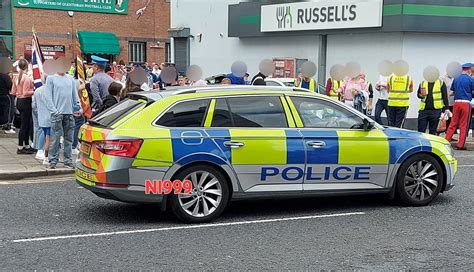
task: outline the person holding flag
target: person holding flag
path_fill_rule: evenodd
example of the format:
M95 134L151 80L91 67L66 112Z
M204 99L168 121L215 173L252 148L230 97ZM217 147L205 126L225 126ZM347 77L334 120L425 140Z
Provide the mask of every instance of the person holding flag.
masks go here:
M72 154L78 154L77 145L78 147L78 137L77 137L80 127L88 120L92 117L92 110L88 93L85 86L86 78L86 74L83 60L82 55L82 51L80 47L80 43L78 37L77 38L75 44L75 51L76 55L75 66L75 77L80 81L80 86L78 92L79 99L83 114L75 117L75 122L74 137L72 147Z
M45 148L46 136L44 132L41 128L39 124L39 114L38 103L36 95L33 95L32 100L33 139L33 148L38 150L36 154L35 159L40 160L45 160ZM44 74L44 69L43 67L44 59L35 30L33 28L32 47L32 76L34 84L34 88L35 94L43 85L42 75Z

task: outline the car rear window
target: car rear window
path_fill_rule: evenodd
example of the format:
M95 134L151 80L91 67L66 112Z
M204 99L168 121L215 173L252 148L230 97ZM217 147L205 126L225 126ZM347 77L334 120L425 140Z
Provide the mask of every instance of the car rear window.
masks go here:
M142 106L145 107L145 101L129 99L128 98L110 108L96 116L91 121L92 124L97 124L106 127L110 127L128 114L132 112Z

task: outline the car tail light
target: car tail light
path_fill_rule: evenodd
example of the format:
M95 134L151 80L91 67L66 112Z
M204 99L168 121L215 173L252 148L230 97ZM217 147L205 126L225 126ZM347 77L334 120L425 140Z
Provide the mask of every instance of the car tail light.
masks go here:
M133 140L111 140L97 141L93 143L96 148L101 152L107 155L110 155L130 158L134 158L138 152L143 142L143 139L135 139Z

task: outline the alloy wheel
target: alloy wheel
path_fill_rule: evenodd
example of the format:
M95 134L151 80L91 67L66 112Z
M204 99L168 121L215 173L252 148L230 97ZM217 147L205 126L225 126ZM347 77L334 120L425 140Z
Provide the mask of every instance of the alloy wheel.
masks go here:
M415 200L420 201L424 200L432 196L436 190L439 185L439 174L435 166L430 162L425 160L421 160L412 163L408 168L405 174L404 181L404 186L405 190L410 197Z
M193 189L189 194L181 193L178 196L179 203L182 209L188 214L194 217L204 217L213 213L220 205L222 198L222 187L219 180L211 173L204 171L195 171L186 176L184 180L190 180L193 185Z

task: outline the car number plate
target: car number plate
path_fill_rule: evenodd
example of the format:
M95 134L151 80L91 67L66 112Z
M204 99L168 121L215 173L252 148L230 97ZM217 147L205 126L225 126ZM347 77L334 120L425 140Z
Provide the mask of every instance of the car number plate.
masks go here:
M76 174L77 176L87 180L94 181L95 179L95 178L94 174L88 173L79 169L76 169Z
M81 143L80 146L80 152L85 153L83 154L89 155L89 154L91 150L91 145L87 143Z

